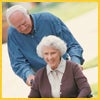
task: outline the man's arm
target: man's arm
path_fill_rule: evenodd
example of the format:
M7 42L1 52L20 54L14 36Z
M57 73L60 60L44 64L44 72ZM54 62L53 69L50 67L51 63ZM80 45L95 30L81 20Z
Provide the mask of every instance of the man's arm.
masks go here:
M26 82L27 79L29 75L34 75L35 73L31 67L29 63L25 58L18 47L18 46L13 36L9 33L7 34L9 34L8 37L8 51L11 63L11 66L14 72Z
M55 31L55 35L57 35L58 36L66 42L67 48L68 48L66 52L67 52L67 53L70 57L72 61L82 65L84 61L82 54L83 54L83 49L76 39L74 37L66 25L58 18L54 16L54 20L51 20L54 22L52 22L54 26Z

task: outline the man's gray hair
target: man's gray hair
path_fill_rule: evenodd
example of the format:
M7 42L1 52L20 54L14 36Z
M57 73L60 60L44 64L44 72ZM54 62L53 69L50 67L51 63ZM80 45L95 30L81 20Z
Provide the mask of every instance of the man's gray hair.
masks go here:
M37 53L39 57L43 58L43 47L45 46L52 47L59 50L61 52L61 56L63 56L65 53L67 49L66 43L61 39L59 37L52 35L48 35L50 36L46 36L42 38L42 39L38 45L36 49L37 49Z
M28 13L27 9L20 5L15 5L7 9L6 14L6 16L8 24L12 25L9 19L9 18L11 15L12 14L16 11L20 11L21 12L25 15L26 15L27 17Z

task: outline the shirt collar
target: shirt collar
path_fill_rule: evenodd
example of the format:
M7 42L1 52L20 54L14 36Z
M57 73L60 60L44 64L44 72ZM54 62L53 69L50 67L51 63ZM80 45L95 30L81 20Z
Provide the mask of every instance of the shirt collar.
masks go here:
M33 23L33 27L34 26L33 28L35 28L31 31L36 31L36 21L35 16L31 14L30 17Z
M50 74L51 71L55 71L56 70L62 73L64 73L66 65L66 59L65 61L62 57L61 60L61 61L57 68L54 70L52 70L50 66L47 64L46 68L47 70L47 74Z

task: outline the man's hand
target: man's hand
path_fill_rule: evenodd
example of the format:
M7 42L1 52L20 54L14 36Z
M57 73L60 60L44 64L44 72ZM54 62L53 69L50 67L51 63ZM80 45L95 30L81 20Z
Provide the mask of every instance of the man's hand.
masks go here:
M83 69L82 65L78 64L81 70L82 72L83 70Z
M33 81L35 77L34 75L29 75L26 81L26 84L29 86L33 85L31 83L32 79Z

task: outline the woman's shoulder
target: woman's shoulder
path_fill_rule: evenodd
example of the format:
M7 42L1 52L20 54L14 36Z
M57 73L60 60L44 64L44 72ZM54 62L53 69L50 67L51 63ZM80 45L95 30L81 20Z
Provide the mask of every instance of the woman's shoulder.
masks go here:
M76 63L69 60L67 60L66 63L66 67L70 68L68 69L73 69L75 71L76 70L80 70L80 68L79 64Z
M67 65L72 66L78 66L78 64L69 60L66 60L66 65L69 66Z
M40 77L40 75L41 77L43 73L46 73L46 67L44 67L40 69L36 72L36 76Z

